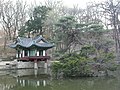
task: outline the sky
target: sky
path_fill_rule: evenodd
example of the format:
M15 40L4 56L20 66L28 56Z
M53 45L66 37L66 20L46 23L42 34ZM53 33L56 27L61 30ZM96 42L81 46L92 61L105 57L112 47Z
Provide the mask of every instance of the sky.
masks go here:
M86 4L90 2L101 2L106 0L63 0L65 6L72 7L73 5L77 5L81 7L81 8L85 8Z
M64 5L68 7L73 7L73 5L77 5L82 8L85 8L87 3L90 2L101 2L106 0L62 0ZM28 3L36 1L38 5L38 2L44 2L46 0L24 0L28 2ZM56 0L54 0L54 1L55 1ZM57 1L58 1L59 0L57 0Z

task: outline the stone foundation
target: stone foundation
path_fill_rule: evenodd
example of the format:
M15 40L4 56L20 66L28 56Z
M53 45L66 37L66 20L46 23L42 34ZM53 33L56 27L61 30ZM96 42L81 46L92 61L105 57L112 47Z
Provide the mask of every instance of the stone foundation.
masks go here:
M26 69L29 68L34 68L34 62L24 62L20 61L18 62L17 63L17 68L21 69L25 69L26 67Z
M16 61L2 61L2 62L0 62L0 70L2 70L2 69L16 69L17 68L17 69L34 69L34 64L35 62L31 62L31 61L27 62L25 61L23 62L23 61L18 61L16 60ZM39 61L37 62L37 66L38 68L46 68L46 67L50 67L50 61L47 62L47 64L45 65L45 61ZM47 66L45 67L45 66Z
M34 62L26 62L18 61L17 64L17 68L20 69L35 68L34 67ZM37 62L38 69L39 68L44 68L45 61L41 61ZM49 68L50 65L48 61L47 65Z

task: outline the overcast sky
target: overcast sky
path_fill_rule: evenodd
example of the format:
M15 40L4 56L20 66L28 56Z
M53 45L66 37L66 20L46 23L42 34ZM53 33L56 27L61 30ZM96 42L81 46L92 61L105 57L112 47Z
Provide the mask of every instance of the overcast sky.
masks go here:
M63 1L64 5L68 7L73 7L73 5L77 5L82 8L86 8L85 7L88 2L101 2L106 0L62 0L60 1ZM24 0L27 1L29 3L36 1L38 5L38 2L43 2L47 0ZM59 0L57 0L58 2ZM55 0L54 0L54 1L55 1Z
M80 7L84 8L88 2L101 2L106 0L62 0L66 6L71 7L74 5L78 4Z

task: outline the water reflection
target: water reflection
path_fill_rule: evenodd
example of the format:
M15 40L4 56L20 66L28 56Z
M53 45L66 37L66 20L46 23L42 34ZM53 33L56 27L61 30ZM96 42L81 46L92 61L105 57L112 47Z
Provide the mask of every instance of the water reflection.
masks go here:
M32 69L27 69L25 70L21 69L23 70L18 70L4 71L0 71L0 90L120 90L120 80L118 78L102 77L86 78L69 79L64 79L56 80L51 78L50 76L51 74L49 70L47 70L47 72L43 69L36 70Z
M27 76L27 75L31 76L29 75L34 75L35 76L44 74L49 75L51 75L51 70L50 69L46 69L43 68L39 69L25 69L13 70L7 71L5 72L15 77Z
M21 79L17 79L17 84L22 87L29 86L33 86L35 87L40 86L46 86L48 84L47 81L48 80L27 80Z

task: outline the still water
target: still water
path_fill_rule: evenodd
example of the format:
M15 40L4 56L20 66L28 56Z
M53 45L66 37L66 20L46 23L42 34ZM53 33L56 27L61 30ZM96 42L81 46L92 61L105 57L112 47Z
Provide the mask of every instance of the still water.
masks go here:
M61 79L54 79L50 76L51 74L50 72L48 76L48 71L42 69L40 70L27 69L25 70L16 70L4 71L0 71L0 90L120 90L120 78L110 77L101 77L87 78L83 78Z

